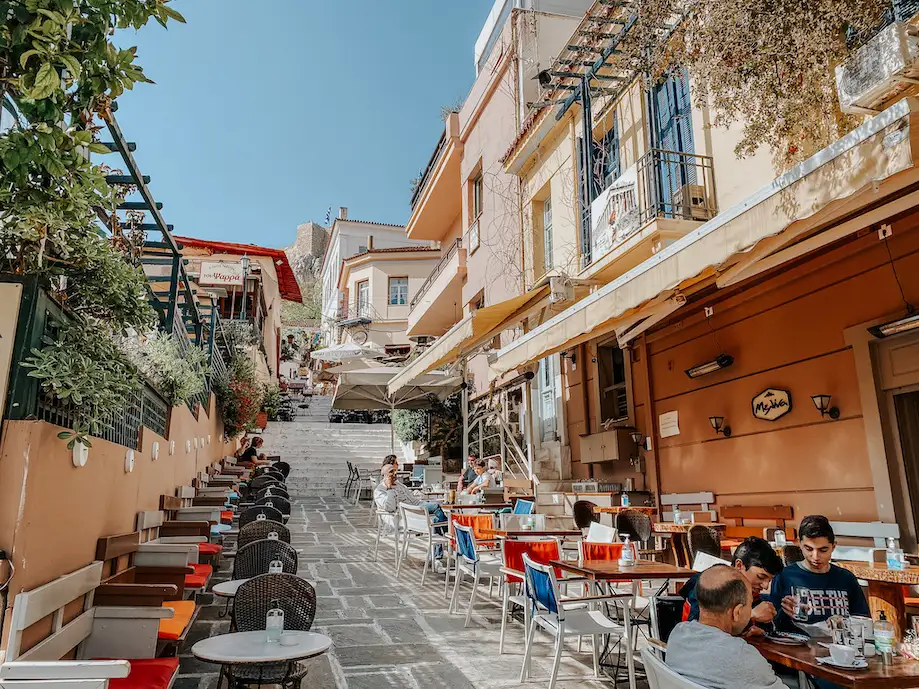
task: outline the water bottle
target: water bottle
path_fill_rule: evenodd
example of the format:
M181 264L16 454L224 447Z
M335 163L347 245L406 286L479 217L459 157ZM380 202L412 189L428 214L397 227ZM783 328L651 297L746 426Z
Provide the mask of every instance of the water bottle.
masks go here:
M284 629L284 611L280 608L280 604L278 600L273 600L271 603L272 608L268 610L266 621L266 637L267 643L279 643Z
M874 625L874 639L877 652L880 656L883 664L891 664L892 660L895 642L895 630L893 624L887 621L886 615L882 610L879 614L879 620Z
M268 574L279 574L283 573L283 563L279 560L273 560L269 563Z
M623 491L621 494L621 506L624 507L629 507L630 503L629 501L629 497L627 493Z
M899 570L903 569L903 553L902 549L898 548L894 539L892 538L887 538L886 560L887 568L890 570Z
M682 521L682 515L680 509L678 505L674 505L673 514L673 518L674 524L680 524Z
M776 546L780 547L784 547L787 543L787 538L785 532L781 530L777 530L775 533L774 538Z
M268 533L267 538L270 540L278 540L279 536L278 532L274 531Z

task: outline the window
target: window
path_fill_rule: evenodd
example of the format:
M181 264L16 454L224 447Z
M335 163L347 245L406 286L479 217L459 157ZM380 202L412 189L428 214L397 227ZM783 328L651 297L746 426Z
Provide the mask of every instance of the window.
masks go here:
M595 152L595 172L598 192L604 190L618 178L620 173L619 137L616 113L612 114L612 127L597 145Z
M357 283L357 317L369 317L370 305L370 296L369 281L365 280Z
M553 238L552 215L552 205L551 198L546 198L543 204L543 243L544 267L546 271L552 270L553 262Z
M629 399L627 361L625 352L614 343L606 345L602 345L597 348L599 394L600 400L601 422L612 421L621 421L629 418Z
M483 208L483 179L481 173L473 179L471 192L472 196L471 200L472 206L472 211L471 215L473 220L476 220L481 215Z
M408 302L408 277L389 278L389 305L406 305Z
M365 245L359 245L358 250L358 254L364 253L367 252L367 246Z

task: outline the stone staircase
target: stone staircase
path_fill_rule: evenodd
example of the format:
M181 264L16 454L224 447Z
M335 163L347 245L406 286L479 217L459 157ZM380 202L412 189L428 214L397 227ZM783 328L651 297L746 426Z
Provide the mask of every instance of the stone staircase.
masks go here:
M316 396L312 400L309 410L305 410L291 422L270 422L262 435L266 455L278 455L293 466L293 470L287 482L292 493L307 496L328 496L341 495L348 476L347 460L362 468L378 470L384 457L391 452L390 424L352 424L330 423L328 419L332 398ZM403 455L400 442L396 438L394 452L403 463Z

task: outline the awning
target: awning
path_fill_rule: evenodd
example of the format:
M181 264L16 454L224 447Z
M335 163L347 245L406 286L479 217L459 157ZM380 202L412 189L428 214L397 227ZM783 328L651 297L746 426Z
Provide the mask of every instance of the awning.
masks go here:
M326 348L314 350L310 355L313 360L333 362L341 362L354 359L382 357L386 355L384 349L372 343L361 345L352 342L341 344L336 344Z
M377 367L341 373L332 403L333 409L365 410L402 409L425 408L429 407L433 398L444 400L459 389L461 382L460 378L440 372L433 372L421 375L410 385L403 386L394 394L389 394L388 385L393 377L403 369L396 367Z
M389 384L389 393L393 394L419 376L469 354L488 342L498 334L526 316L527 312L549 295L550 287L546 285L486 308L478 309L461 320L416 359L408 363Z
M759 249L758 244L781 239L782 246L817 229L819 224L850 214L916 181L915 167L919 153L919 130L914 120L919 112L919 100L904 99L778 178L741 203L721 213L639 265L500 350L490 369L499 375L573 345L639 321L645 308L655 308L660 313L672 312L679 301L672 306L656 299L671 291L714 275L716 271ZM897 175L910 170L911 175Z

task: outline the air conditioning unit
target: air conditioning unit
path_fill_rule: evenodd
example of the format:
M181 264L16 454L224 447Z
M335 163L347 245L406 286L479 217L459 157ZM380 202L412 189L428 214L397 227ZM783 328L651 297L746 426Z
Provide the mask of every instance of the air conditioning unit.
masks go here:
M917 63L919 56L919 39L908 25L902 22L893 22L883 29L863 46L859 48L835 70L838 95L842 112L857 114L873 114L887 107L890 100L903 92L912 84L919 83L919 71Z
M573 301L574 297L574 288L572 283L568 279L560 277L550 277L550 287L549 304L556 304Z
M709 220L712 216L706 197L706 191L704 185L694 184L685 184L672 195L672 203L674 215L688 220L703 221Z

